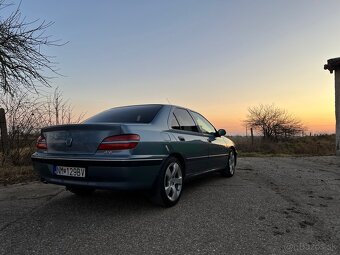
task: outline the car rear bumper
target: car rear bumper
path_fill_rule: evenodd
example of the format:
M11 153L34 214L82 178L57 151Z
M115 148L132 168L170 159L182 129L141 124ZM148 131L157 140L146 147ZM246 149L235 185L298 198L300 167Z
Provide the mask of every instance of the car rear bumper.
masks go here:
M37 156L33 155L32 158L34 168L39 174L43 182L67 186L77 186L90 187L98 189L128 190L145 189L151 189L159 173L164 157L159 157L131 159L102 159L80 158L61 158ZM55 174L54 171L55 166L85 167L86 172L85 178L79 177L60 176Z

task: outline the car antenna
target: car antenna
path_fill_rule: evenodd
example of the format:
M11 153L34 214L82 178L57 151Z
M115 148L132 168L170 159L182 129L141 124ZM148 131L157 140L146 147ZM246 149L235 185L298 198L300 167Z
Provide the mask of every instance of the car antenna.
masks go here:
M171 104L170 100L167 98L166 99L169 104Z

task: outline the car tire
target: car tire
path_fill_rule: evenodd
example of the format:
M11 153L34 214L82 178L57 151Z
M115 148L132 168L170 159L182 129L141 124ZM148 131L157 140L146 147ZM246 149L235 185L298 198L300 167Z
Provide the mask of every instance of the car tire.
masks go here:
M179 200L181 196L183 189L183 167L181 163L177 158L173 157L168 157L170 158L166 159L162 167L159 175L156 181L150 198L153 203L166 207L170 207L175 205Z
M230 150L228 157L228 162L226 167L221 171L222 175L222 176L226 177L230 177L234 176L236 168L236 155L234 150Z
M94 193L95 189L91 188L75 187L66 187L66 191L67 190L74 194L78 196L82 196L83 197L92 195Z

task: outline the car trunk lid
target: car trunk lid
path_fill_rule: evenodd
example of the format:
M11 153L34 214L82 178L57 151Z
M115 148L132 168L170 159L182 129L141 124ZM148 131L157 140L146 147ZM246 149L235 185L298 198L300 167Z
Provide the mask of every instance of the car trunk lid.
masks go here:
M100 143L107 137L115 135L118 135L122 133L120 124L71 124L67 125L60 125L43 128L41 132L46 139L47 143L47 153L80 154L94 154L97 150Z

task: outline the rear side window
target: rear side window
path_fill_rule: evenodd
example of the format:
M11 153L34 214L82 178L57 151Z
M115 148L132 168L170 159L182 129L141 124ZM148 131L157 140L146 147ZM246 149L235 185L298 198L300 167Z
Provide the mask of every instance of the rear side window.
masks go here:
M174 116L175 116L179 124L181 130L196 132L198 132L197 126L187 110L183 109L176 108L174 112Z
M162 105L140 105L136 106L130 106L113 108L106 111L100 113L84 121L83 123L150 123L154 118L160 109L161 109Z

